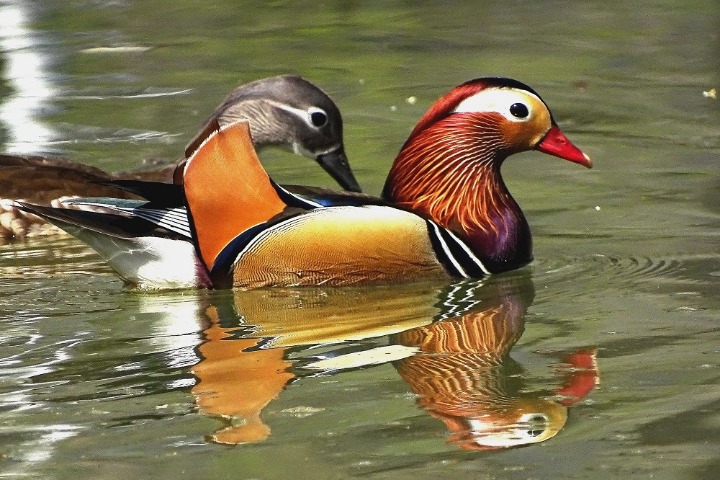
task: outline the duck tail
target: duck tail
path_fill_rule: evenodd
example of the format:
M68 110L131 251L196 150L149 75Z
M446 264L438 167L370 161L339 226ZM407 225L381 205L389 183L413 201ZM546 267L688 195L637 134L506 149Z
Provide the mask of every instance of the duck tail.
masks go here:
M158 226L137 216L66 208L47 207L17 201L18 208L41 217L87 244L106 260L111 268L128 283L144 288L185 288L206 287L210 285L203 266L197 263L193 245L183 236Z

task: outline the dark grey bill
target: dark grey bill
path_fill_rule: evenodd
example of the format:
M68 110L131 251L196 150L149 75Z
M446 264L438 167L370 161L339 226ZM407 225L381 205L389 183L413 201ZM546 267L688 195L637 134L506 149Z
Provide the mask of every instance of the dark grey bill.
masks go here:
M329 175L342 187L346 190L354 192L360 192L362 191L354 176L343 148L339 147L338 149L332 151L318 156L316 160Z

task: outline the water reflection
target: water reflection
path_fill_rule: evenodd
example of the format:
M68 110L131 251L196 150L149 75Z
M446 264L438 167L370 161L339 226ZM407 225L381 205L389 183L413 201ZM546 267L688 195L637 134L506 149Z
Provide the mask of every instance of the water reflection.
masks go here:
M262 418L262 412L292 380L310 375L333 375L343 371L391 362L416 396L418 405L447 426L450 443L462 449L489 450L542 442L556 435L566 423L568 407L586 396L598 382L594 350L574 352L563 359L567 367L557 374L562 387L539 391L526 386L522 366L510 357L510 351L524 331L524 318L534 294L530 278L526 275L495 279L485 284L459 283L440 290L422 284L402 289L355 290L351 289L237 292L207 308L203 342L197 350L202 360L191 369L198 381L192 390L200 410L225 420L225 425L210 436L211 442L235 444L266 440L272 431Z
M50 80L51 63L50 58L44 51L43 41L37 33L30 30L29 25L32 19L32 4L27 2L9 1L0 6L0 53L2 53L4 66L3 76L13 91L0 106L0 122L7 130L8 138L5 149L8 153L21 154L34 153L49 146L58 134L43 123L40 118L47 110L47 106L58 93L57 89Z
M402 378L418 396L418 403L433 416L443 421L451 433L449 442L463 449L491 450L541 442L553 437L563 428L567 419L567 407L589 393L596 383L597 373L593 351L579 352L566 358L578 370L570 370L562 388L551 395L536 392L524 393L526 387L522 366L510 357L510 350L523 333L525 311L528 305L522 291L506 291L507 285L500 285L497 299L439 322L396 334L391 340L400 344L419 347L419 353L397 362L396 367Z

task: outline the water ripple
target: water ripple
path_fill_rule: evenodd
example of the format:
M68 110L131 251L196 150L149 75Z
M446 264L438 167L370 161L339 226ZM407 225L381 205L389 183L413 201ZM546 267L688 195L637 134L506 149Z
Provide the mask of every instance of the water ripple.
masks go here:
M550 281L554 283L575 282L582 278L591 278L597 281L622 281L632 283L648 281L668 281L697 283L710 281L713 274L720 266L720 256L713 254L699 254L695 255L686 255L651 257L647 256L632 256L624 257L609 255L595 255L591 257L558 257L541 259L535 263L535 278L540 281ZM705 274L699 266L703 265L711 269Z

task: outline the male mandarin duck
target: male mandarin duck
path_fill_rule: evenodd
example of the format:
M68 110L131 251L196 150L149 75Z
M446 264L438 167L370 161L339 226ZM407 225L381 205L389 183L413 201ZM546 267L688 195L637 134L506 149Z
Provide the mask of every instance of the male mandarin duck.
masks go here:
M127 282L151 288L200 286L210 288L327 285L335 286L427 278L477 278L522 267L532 260L530 231L525 217L506 187L500 173L501 163L511 154L535 149L591 168L591 160L563 135L541 97L527 85L507 78L481 78L464 83L439 99L423 116L400 151L390 171L381 198L309 190L292 192L272 182L260 164L250 141L247 124L216 125L182 167L182 197L187 209L167 209L149 188L138 182L128 186L148 200L144 205L106 200L95 201L114 213L92 213L24 205L27 209L50 220L95 248Z
M314 84L298 76L284 75L258 80L235 88L205 122L226 126L241 120L249 122L253 143L258 150L271 146L287 147L297 154L314 159L343 189L359 192L360 188L345 156L342 132L342 119L339 109L329 96ZM28 156L0 155L0 238L7 240L32 236L42 222L36 216L26 216L17 209L14 201L20 199L33 203L58 205L58 198L70 196L119 196L133 198L131 194L106 185L108 181L120 179L134 179L172 183L176 164L162 164L140 170L112 173L65 159ZM195 146L195 139L187 149L192 152Z

